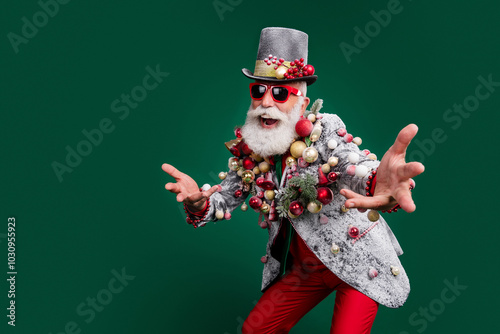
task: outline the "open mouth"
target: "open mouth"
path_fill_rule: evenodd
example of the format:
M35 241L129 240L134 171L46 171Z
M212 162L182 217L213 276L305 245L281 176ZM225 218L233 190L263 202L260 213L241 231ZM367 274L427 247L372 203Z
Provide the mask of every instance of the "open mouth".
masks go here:
M279 120L268 117L270 116L265 115L261 115L260 118L260 123L263 128L273 128L278 124Z

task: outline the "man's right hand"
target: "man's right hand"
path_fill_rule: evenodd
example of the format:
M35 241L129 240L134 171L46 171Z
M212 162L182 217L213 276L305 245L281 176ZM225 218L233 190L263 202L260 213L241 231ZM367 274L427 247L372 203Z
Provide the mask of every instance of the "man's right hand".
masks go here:
M176 198L178 202L183 202L191 211L196 212L202 210L205 206L206 201L214 192L222 190L221 189L220 185L216 185L205 191L200 191L196 182L189 176L181 172L171 165L166 163L161 166L163 170L174 178L176 182L174 183L166 183L165 188L171 192L177 194Z

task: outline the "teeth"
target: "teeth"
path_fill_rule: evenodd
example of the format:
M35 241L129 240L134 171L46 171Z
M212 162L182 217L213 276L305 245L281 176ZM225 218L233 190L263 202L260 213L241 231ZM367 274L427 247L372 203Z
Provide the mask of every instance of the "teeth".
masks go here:
M273 118L267 115L261 115L261 118L268 119L273 119Z

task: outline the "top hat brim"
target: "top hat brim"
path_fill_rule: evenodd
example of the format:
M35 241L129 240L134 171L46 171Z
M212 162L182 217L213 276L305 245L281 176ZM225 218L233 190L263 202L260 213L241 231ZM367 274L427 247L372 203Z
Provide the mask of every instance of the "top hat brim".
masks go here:
M308 86L312 84L317 80L317 76L315 75L300 77L292 79L281 79L270 77L259 76L255 76L251 71L243 67L242 72L246 77L247 77L251 79L267 81L280 83L285 84L288 82L290 82L305 81L307 85Z

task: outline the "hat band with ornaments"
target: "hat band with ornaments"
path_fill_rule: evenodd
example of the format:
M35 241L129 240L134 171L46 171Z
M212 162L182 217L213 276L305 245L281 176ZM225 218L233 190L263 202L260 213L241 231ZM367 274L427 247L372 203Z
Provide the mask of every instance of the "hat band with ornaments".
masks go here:
M308 86L315 82L318 76L314 75L315 70L313 66L307 63L308 49L308 35L303 32L294 29L274 27L269 28L264 28L261 33L254 73L245 68L242 71L244 75L252 79L276 82L306 81Z

